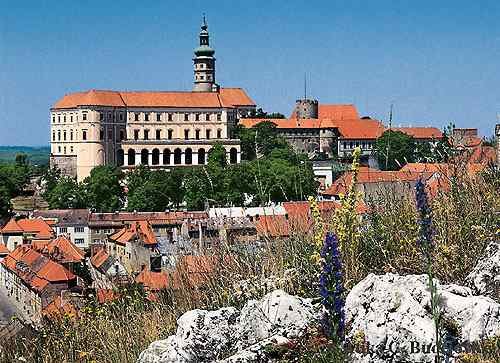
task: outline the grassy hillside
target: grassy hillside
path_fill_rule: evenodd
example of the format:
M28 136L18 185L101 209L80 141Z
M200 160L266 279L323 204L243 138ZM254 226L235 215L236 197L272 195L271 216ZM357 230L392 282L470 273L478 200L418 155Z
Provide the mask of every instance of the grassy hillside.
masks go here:
M11 163L15 162L16 155L20 153L24 153L28 155L28 158L31 164L36 165L45 165L49 163L50 147L48 146L37 147L19 146L0 146L0 164Z

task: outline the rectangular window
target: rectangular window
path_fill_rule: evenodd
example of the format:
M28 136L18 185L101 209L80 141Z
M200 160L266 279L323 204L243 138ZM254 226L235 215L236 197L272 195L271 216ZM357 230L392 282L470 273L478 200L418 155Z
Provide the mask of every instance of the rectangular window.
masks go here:
M139 130L134 130L134 140L138 140L139 138Z
M121 142L124 138L124 130L120 130L120 140Z
M62 233L67 233L67 227L60 227L59 232Z
M88 131L84 130L82 132L82 140L85 140L83 141L87 140L87 132Z
M145 121L149 121L149 114L147 113L144 114L144 119Z
M55 132L52 132L52 140L55 141L56 137L56 136Z
M52 116L52 122L55 123L55 116Z
M161 114L159 113L157 113L156 118L157 121L161 121Z
M220 129L218 129L217 132L217 137L219 140L222 136L222 133Z
M71 146L70 149L71 154L73 154L74 150L73 146Z
M189 115L190 114L186 113L184 115L184 121L189 121Z
M168 121L173 121L173 114L169 113L168 114Z
M67 138L66 135L66 131L63 131L63 139L65 142Z
M112 113L110 112L108 112L108 120L112 120Z
M59 114L57 118L59 123L61 122L60 116Z
M134 114L134 119L135 121L139 121L139 114L135 113L137 114Z
M76 239L75 240L75 244L83 244L84 243L84 239L78 239L80 238Z
M197 112L197 114L195 114L195 121L199 121L200 120L200 116Z
M161 130L156 130L156 139L159 140L161 139Z
M211 130L207 129L206 132L206 139L210 139L210 136Z
M70 116L70 121L73 122L73 115Z
M64 148L64 154L66 154L66 150L67 150L65 145Z
M101 113L99 113L99 119L101 122L104 118L104 115L101 111Z
M144 130L144 140L148 140L149 138L149 130Z
M119 116L120 121L123 121L123 113L120 113Z
M112 140L112 130L108 130L108 140Z
M169 140L173 138L173 130L169 129L168 132L168 138Z
M66 115L64 115L63 117L63 121L65 124L66 120Z
M75 233L83 233L84 231L84 227L75 227L74 229Z
M200 138L200 130L196 129L198 130L195 130L195 136L196 140L199 140Z
M221 121L222 118L222 114L221 113L217 113L217 121Z
M185 129L184 132L184 137L186 140L189 139L189 129Z
M82 118L83 121L86 121L87 119L87 114L85 113L83 113Z

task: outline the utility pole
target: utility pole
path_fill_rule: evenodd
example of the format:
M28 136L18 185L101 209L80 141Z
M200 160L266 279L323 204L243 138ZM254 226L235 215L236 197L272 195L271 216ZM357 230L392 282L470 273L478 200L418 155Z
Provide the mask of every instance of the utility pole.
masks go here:
M392 102L390 106L389 121L389 130L387 143L386 152L385 171L388 167L388 160L390 148L390 140L392 124L393 110L393 104Z

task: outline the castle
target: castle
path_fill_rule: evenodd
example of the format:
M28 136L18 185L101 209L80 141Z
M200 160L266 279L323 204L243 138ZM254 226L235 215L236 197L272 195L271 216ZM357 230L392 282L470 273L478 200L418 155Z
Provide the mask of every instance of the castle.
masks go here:
M200 45L194 50L194 85L192 91L126 91L92 90L68 94L58 100L50 110L51 128L51 149L50 166L59 168L65 175L76 177L80 181L89 175L92 168L101 165L116 165L126 170L142 164L155 168L167 168L178 166L206 164L208 152L216 142L221 142L226 150L229 163L240 163L240 142L234 135L234 129L239 119L255 110L256 105L242 88L222 88L216 82L214 49L210 47L208 27L204 18L198 40Z

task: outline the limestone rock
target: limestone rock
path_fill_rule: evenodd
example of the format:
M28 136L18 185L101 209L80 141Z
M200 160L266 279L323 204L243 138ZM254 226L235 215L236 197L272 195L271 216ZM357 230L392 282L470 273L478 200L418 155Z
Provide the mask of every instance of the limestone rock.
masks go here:
M362 353L351 356L352 362L369 362L380 363L389 361L406 362L434 362L435 330L430 310L430 295L427 285L427 275L400 276L393 274L378 275L370 274L353 288L346 299L346 318L349 329L348 340L356 346L363 346ZM438 284L438 292L444 317L443 325L446 330L445 345L453 343L455 348L460 344L466 344L500 334L500 305L491 299L483 296L473 296L471 289L455 285L442 285Z
M234 334L238 318L238 311L234 308L223 308L216 311L196 310L188 311L177 320L178 326L176 334L164 340L153 342L148 349L141 353L139 361L144 363L197 362L213 362L232 349L235 337Z
M317 310L313 305L310 300L289 295L281 290L276 290L266 295L262 300L251 300L246 303L241 312L238 333L239 339L238 348L243 348L256 343L273 335L280 335L289 338L297 337L303 334L307 328L312 323L316 321L319 315Z
M472 272L467 276L466 281L467 283L477 294L489 296L497 301L500 301L500 240L491 242L488 246L483 257L478 262Z
M311 325L317 322L319 315L318 308L314 306L310 300L292 296L281 290L277 290L268 294L261 299L248 301L240 312L233 308L223 308L215 311L195 310L187 312L178 319L178 327L176 333L164 340L154 342L140 355L138 362L142 363L199 362L217 362L222 361L227 363L246 362L261 362L267 345L287 343L289 338L298 337Z

